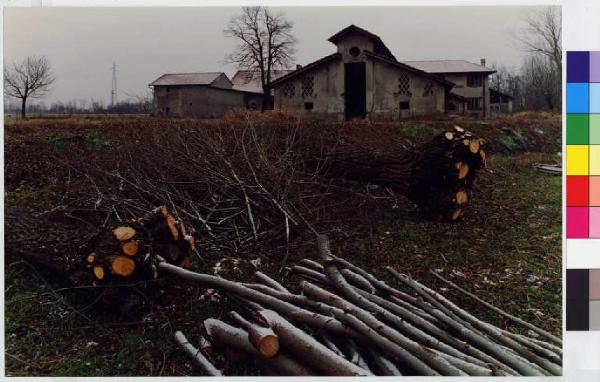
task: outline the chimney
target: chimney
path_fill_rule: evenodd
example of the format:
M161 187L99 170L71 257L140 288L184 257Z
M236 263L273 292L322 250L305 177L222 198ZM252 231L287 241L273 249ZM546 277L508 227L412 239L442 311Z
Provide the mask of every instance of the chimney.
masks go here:
M296 64L296 70L303 68L302 67L302 65L298 64Z
M485 58L481 58L480 60L481 66L485 67L486 63L486 59Z

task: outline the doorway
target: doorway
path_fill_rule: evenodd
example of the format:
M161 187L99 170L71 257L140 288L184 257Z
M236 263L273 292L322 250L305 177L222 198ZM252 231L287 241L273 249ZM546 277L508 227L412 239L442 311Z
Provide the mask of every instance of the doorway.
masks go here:
M366 118L366 66L364 62L360 63L345 63L345 90L344 94L345 98L345 115L346 119L359 118Z

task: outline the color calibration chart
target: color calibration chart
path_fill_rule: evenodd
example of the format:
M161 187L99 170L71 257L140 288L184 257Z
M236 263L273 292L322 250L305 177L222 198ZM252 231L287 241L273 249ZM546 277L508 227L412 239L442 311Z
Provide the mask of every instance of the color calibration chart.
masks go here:
M566 292L566 327L568 331L577 331L600 330L600 269L567 269Z
M567 238L600 238L600 52L567 52L566 119L567 205L567 213L566 222Z
M567 51L566 118L566 230L567 244L574 239L596 239L600 239L600 52ZM577 331L600 330L600 269L587 269L583 266L568 267L566 278L566 331ZM579 246L577 255L594 256L589 246ZM567 251L567 260L575 253ZM593 243L589 240L583 240L582 243Z

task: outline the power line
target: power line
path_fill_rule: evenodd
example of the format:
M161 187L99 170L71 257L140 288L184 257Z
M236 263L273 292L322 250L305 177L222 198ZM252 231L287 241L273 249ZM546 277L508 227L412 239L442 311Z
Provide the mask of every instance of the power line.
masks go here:
M111 106L115 106L118 102L117 93L117 74L116 63L113 62L112 71L112 76L111 97Z

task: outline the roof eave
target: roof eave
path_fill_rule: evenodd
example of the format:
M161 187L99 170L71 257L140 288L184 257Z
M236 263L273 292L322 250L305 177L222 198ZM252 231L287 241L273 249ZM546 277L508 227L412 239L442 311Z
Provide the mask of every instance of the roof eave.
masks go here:
M271 88L276 85L307 71L315 68L322 64L326 63L334 59L342 58L340 53L334 53L324 57L320 59L293 71L265 85L265 88Z
M478 71L472 70L474 71L453 71L433 72L428 72L426 73L433 74L437 74L441 75L448 74L458 74L471 73L490 74L496 73L496 70L488 70L484 71L476 70Z

